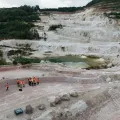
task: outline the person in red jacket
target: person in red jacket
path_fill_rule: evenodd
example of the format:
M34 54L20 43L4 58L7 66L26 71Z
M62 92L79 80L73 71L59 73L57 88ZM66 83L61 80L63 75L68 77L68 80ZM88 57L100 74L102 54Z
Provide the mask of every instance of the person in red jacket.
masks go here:
M6 87L6 91L10 90L9 89L9 84L8 83L4 86Z

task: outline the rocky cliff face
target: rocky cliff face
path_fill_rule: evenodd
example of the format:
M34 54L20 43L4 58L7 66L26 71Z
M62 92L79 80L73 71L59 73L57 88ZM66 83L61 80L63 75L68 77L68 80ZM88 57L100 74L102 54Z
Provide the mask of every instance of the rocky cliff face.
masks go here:
M38 30L41 38L45 35L46 35L46 40L42 39L38 41L29 41L29 43L32 43L32 49L38 50L33 53L33 56L37 57L44 56L46 52L47 53L49 52L51 56L65 55L70 54L76 54L80 55L82 54L89 55L87 54L102 56L113 61L118 61L120 49L120 43L119 45L120 39L120 20L118 19L114 19L106 15L111 12L108 8L109 12L104 10L101 11L99 6L103 4L103 3L106 5L110 4L112 7L117 1L119 4L119 1L115 0L116 1L111 3L110 0L109 1L105 0L106 1L100 0L97 1L95 0L92 1L96 1L96 3L90 5L90 3L85 7L85 11L73 14L58 14L44 15L40 16L41 18L41 22L34 23L41 28ZM25 43L25 41L17 41L11 40L9 41L3 41L2 40L1 45L6 45L14 47L14 43ZM49 31L49 27L52 25L59 25L60 23L63 27L62 29L58 29L51 31Z
M86 42L95 41L112 41L119 41L120 34L119 29L120 29L118 25L117 26L117 21L113 19L109 18L104 15L104 12L96 12L96 10L92 8L88 9L87 8L84 12L75 14L70 16L68 20L63 19L61 18L60 20L62 25L63 24L65 26L61 31L60 29L56 32L59 34L68 37L75 38L80 41ZM56 19L58 19L57 17Z
M96 7L86 7L84 11L78 13L72 14L53 14L48 18L43 17L46 19L50 19L46 22L45 26L48 26L44 28L46 28L50 26L56 24L56 25L60 24L64 27L62 29L58 29L55 31L49 31L46 29L46 32L48 36L47 42L48 43L43 45L46 46L43 48L49 49L50 47L51 51L58 51L58 54L94 54L106 57L111 59L112 57L112 60L116 58L119 54L120 48L119 41L120 43L120 28L119 19L114 19L106 15L105 13L110 13L110 10L109 12L104 10L102 12L98 6L96 4ZM64 47L65 48L64 53L61 48L62 47ZM97 3L100 5L101 3L102 2ZM107 4L111 4L110 2ZM49 42L49 45L46 45L48 44Z

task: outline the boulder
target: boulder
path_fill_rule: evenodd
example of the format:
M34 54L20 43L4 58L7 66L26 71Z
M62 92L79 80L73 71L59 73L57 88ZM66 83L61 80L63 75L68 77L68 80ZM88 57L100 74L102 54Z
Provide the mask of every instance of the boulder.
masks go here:
M46 108L44 104L40 104L38 107L39 110L45 110L45 108Z
M48 99L48 100L50 104L51 107L55 107L56 105L61 103L61 100L59 96L53 96Z
M51 116L52 114L52 120L59 120L63 115L63 110L61 108L57 108L59 109L52 111Z
M27 105L29 106L26 106L26 111L25 109L26 114L32 114L33 113L33 109L31 105Z
M60 93L59 95L62 101L70 101L70 95L67 93Z
M68 119L72 118L72 112L68 109L64 109L63 114L64 118Z
M71 91L70 94L71 97L78 97L78 92L74 91Z
M73 120L72 117L72 113L67 109L62 110L64 109L57 109L57 110L52 112L52 120Z

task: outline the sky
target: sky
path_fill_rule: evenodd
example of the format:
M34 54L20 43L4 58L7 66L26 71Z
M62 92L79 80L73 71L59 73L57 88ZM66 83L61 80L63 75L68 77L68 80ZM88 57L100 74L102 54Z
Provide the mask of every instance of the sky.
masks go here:
M41 9L42 8L50 8L65 7L69 7L74 6L78 7L79 6L83 6L87 4L87 3L91 1L92 0L0 0L0 8L5 7L14 7L24 5L32 5L30 6L39 5Z

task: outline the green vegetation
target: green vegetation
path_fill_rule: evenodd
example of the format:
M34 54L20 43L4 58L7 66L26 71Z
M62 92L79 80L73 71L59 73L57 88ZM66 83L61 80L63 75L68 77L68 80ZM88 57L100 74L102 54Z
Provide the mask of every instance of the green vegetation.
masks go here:
M23 56L28 56L32 54L32 53L27 52L23 50L17 49L19 50L10 50L7 55L8 56L14 56L12 55L20 56L18 55Z
M31 48L32 44L28 43L22 44L17 44L16 42L17 49L21 49L25 51L35 51Z
M106 16L110 18L116 19L120 19L120 12L112 12L110 13L105 13Z
M31 31L31 28L35 27L33 26L35 25L31 23L34 22L38 20L40 20L39 15L37 12L39 10L40 10L39 6L32 7L30 6L26 6L25 4L25 6L10 8L0 8L0 39L14 39L12 38L19 39L39 39L39 36L37 32L35 31L36 32Z
M31 7L32 6L23 5L25 6L10 8L0 8L0 13L1 17L0 18L0 22L7 22L19 20L18 21L30 22L40 20L39 15L37 13L38 10L40 10L39 6Z
M34 25L30 23L27 23L19 21L9 21L11 22L0 23L0 39L9 39L7 38L14 39L12 38L21 39L32 39L34 35L30 30L33 26L34 28Z
M2 58L1 60L0 58L0 65L7 65L7 64L6 60Z
M40 63L41 60L38 58L26 58L22 57L18 57L14 59L13 64L15 65L19 63L23 65L27 64L36 63Z
M4 51L0 50L0 65L6 65L7 64L6 61L3 57L3 52Z
M49 31L53 31L57 29L58 28L62 29L64 27L60 24L58 25L52 25L49 27Z
M4 51L0 50L0 58L4 57L3 56L3 52Z
M28 56L32 54L32 53L30 52L35 51L31 49L31 45L33 44L27 44L29 43L25 44L16 44L17 47L15 48L18 50L12 50L8 51L7 56Z
M48 12L52 11L51 12L53 11L54 13L54 11L59 12L75 12L79 10L84 10L84 7L60 7L58 8L51 8L41 9L41 11L45 12L49 11Z

